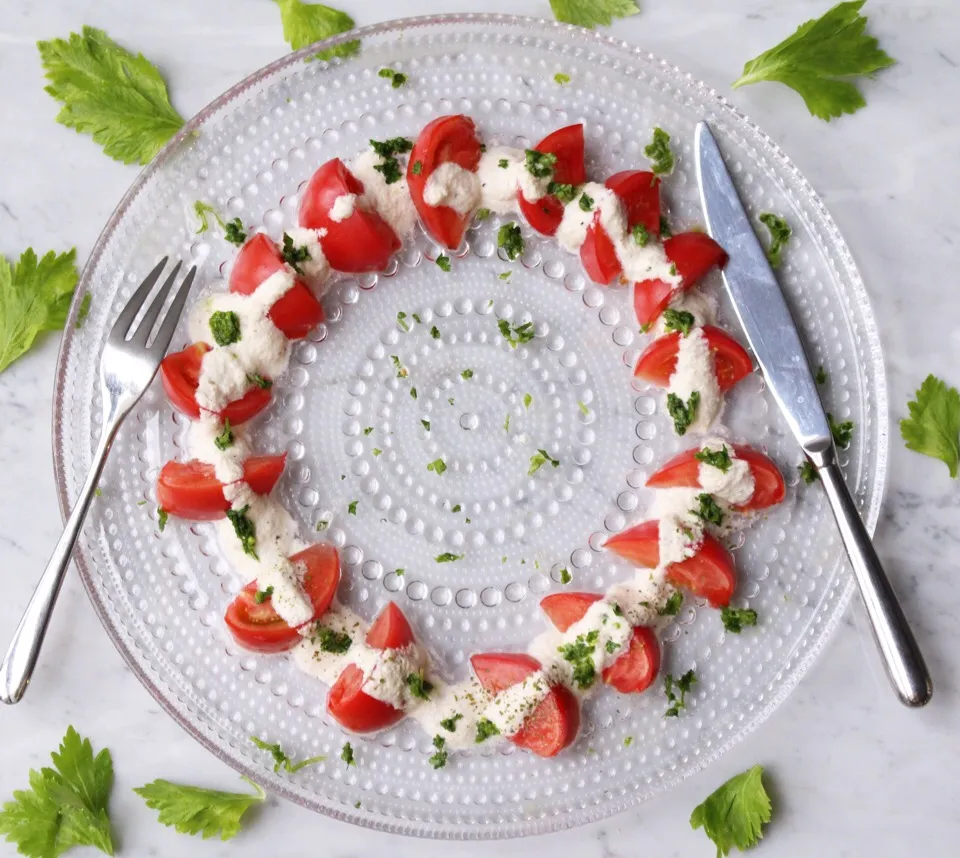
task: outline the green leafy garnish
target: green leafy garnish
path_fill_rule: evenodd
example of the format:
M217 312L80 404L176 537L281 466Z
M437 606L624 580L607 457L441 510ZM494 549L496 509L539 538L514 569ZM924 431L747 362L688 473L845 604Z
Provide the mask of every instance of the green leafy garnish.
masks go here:
M809 461L805 461L798 466L799 475L806 485L810 485L819 480L819 474L815 466Z
M423 672L408 674L405 680L408 689L413 697L424 700L429 699L430 692L433 690L433 684L424 678Z
M498 247L503 249L508 259L512 261L522 254L524 247L524 243L519 225L513 221L502 225L499 229L497 241Z
M60 743L58 751L50 753L54 768L45 767L29 772L29 789L13 791L13 799L0 807L0 833L24 855L33 858L55 858L75 846L92 846L110 856L115 853L107 807L113 783L112 759L109 750L103 749L95 757L89 740L82 738L71 725Z
M241 340L240 318L235 311L216 311L209 317L209 326L215 342L220 346L229 346Z
M439 476L443 474L448 469L442 458L439 458L427 464L426 469L433 472Z
M369 436L374 431L374 427L370 426L363 428L363 435L365 436Z
M509 160L504 158L505 159L499 159L498 164L499 169L509 169Z
M408 324L406 321L407 315L404 311L397 312L397 321L399 325L400 325L404 332L408 332L410 329Z
M254 595L254 600L256 604L262 604L272 597L275 588L271 585L264 590L257 590Z
M498 322L498 328L502 336L507 340L511 347L515 349L520 344L524 344L532 341L535 337L535 329L532 322L528 322L515 326L511 326L508 320L503 319Z
M465 554L457 554L449 552L445 552L434 557L436 563L446 563L459 561L464 558Z
M257 791L255 795L228 792L178 784L160 778L133 791L144 799L148 807L158 811L158 819L161 824L174 827L177 832L193 835L199 834L205 839L218 836L225 841L234 837L240 831L243 814L252 806L265 800L266 794L261 787L244 776L243 779Z
M654 127L652 142L644 148L644 154L650 160L652 172L657 176L669 175L673 171L675 164L675 157L670 146L670 135L659 127Z
M224 239L229 242L240 247L246 241L247 235L243 227L242 220L238 217L226 222L224 229Z
M582 401L578 401L578 406L581 413L585 416L589 414L589 410L587 406Z
M554 80L557 84L562 85L569 83L571 79L569 75L559 72L554 75Z
M451 507L451 512L455 512L454 513L462 511L462 507L459 503Z
M680 311L668 308L664 311L663 315L666 331L679 331L683 337L688 336L695 323L695 316L691 313L687 311Z
M855 112L867 104L853 80L858 76L870 76L896 62L880 48L876 39L865 32L867 19L859 13L865 0L853 0L835 5L820 18L809 20L783 41L745 64L741 77L732 84L734 88L762 81L777 81L795 90L803 99L811 114L826 121Z
M661 241L671 237L672 237L672 231L665 215L660 216L659 230Z
M436 735L433 739L432 744L438 750L427 760L434 769L439 769L445 766L448 760L448 753L445 748L446 741L444 737L440 735Z
M719 450L715 450L705 447L698 451L694 456L696 461L718 468L721 472L726 473L732 465L732 461L729 454L728 448L724 445Z
M720 526L724 518L724 513L711 494L707 493L701 493L696 496L699 506L697 510L690 510L691 513L704 521Z
M451 270L451 265L450 258L447 256L442 254L437 257L436 262L437 266L442 270L449 273Z
M636 244L641 247L645 247L649 241L649 232L643 224L635 224L631 230L631 234Z
M409 393L410 397L416 400L418 397L418 392L416 387L411 387Z
M374 165L374 169L383 175L385 184L392 184L402 179L402 171L396 155L408 152L412 149L412 143L408 138L398 137L382 141L370 140L370 144L376 154L382 158L380 164Z
M533 396L529 393L525 393L523 397L523 402L525 409L529 409L529 408L533 401Z
M92 295L88 292L83 295L78 312L77 318L75 324L75 329L81 329L89 314L92 301Z
M577 189L575 185L566 183L559 183L551 181L547 187L547 194L556 197L559 201L565 205L570 203L577 195Z
M511 417L510 414L507 414L503 426L504 430L509 433L510 427L510 421Z
M256 387L267 390L272 388L273 383L271 380L264 377L258 373L247 373L247 380Z
M538 449L536 453L530 458L530 464L527 475L531 476L537 472L543 465L549 462L555 469L560 466L560 461L552 457L544 449Z
M418 160L413 164L412 171L413 175L422 175L422 161Z
M352 639L346 632L339 632L324 626L318 626L315 630L311 638L312 642L319 644L321 651L326 652L340 654L347 652L350 648L352 644Z
M665 713L664 717L677 717L681 709L685 709L685 696L697 682L695 672L691 669L685 673L678 679L674 679L673 675L669 673L664 677L664 686L669 706ZM680 692L678 697L675 689Z
M594 199L585 193L581 193L579 200L579 208L586 213L592 210L595 202Z
M402 365L398 355L391 355L390 358L392 363L396 370L396 378L404 378L408 377L409 373L408 369Z
M431 428L430 420L425 419L421 419L421 424L425 430L425 431L429 432Z
M340 756L341 760L347 765L356 767L357 765L351 743L349 742L345 742L342 748Z
M593 659L593 655L600 631L594 630L585 634L578 635L573 642L562 645L557 648L562 657L573 666L573 679L577 686L582 689L589 688L596 679L596 668Z
M828 374L824 367L820 365L817 370L815 374L815 382L819 385L827 384L826 383L828 379Z
M291 266L297 273L303 274L300 263L310 260L310 253L306 246L296 246L293 239L288 233L284 233L282 241L282 256L285 262Z
M572 576L568 569L565 567L561 569L559 575L561 584L566 585L572 581Z
M528 172L536 178L545 178L552 175L554 166L557 160L557 155L553 153L544 153L534 149L527 149L525 152L525 165Z
M475 743L478 744L493 736L500 735L500 730L497 725L487 718L481 718L477 723Z
M492 213L490 209L485 207L477 210L475 216L478 221L486 220Z
M376 447L371 450L373 456L378 457L383 453L381 452L383 452L381 448Z
M403 86L407 83L407 77L404 73L395 71L389 68L384 68L379 70L378 75L382 78L386 78L391 80L391 84L393 88L399 88Z
M330 522L328 519L321 519L317 521L315 528L316 532L323 532L329 528Z
M463 718L462 713L456 713L452 716L441 720L440 725L446 730L450 732L455 732L457 722Z
M685 434L690 425L695 421L700 399L699 391L693 391L690 396L688 402L684 403L680 397L673 393L669 393L667 397L667 410L669 415L673 420L676 433L681 436Z
M758 616L756 611L752 609L743 609L727 607L723 607L721 613L721 617L723 625L726 631L739 635L743 628L757 625Z
M282 767L287 772L293 774L306 767L326 760L326 756L316 756L294 763L282 749L280 743L269 743L255 736L251 736L250 741L257 747L270 753L274 760L274 772L278 773Z
M765 211L758 216L758 220L767 227L770 234L770 243L766 255L772 267L776 268L780 266L782 259L782 252L792 234L792 230L783 217Z
M194 204L194 211L200 223L199 227L194 234L201 234L207 231L209 227L208 216L211 216L220 227L224 229L225 225L217 210L211 205L197 199Z
M473 370L468 368L464 370L460 373L462 379L467 380L473 378L474 374Z
M348 514L356 516L357 512L358 501L354 500L348 504Z
M435 325L431 327L429 332L431 337L436 340L439 340L441 337L441 333L438 327Z
M614 18L626 17L638 14L640 10L635 0L550 0L551 9L558 21L592 29L595 25L610 26Z
M676 589L670 596L665 603L657 612L659 616L674 616L678 615L683 603L683 593Z
M280 8L284 39L288 42L293 50L298 50L313 43L351 30L355 25L353 19L345 13L319 3L305 3L300 0L274 0ZM353 40L320 52L309 59L320 59L328 61L336 57L348 57L358 53L360 46L360 40Z
M956 388L949 386L943 381L930 373L915 394L915 399L908 402L909 417L900 421L900 431L908 449L943 461L947 466L951 477L956 479L960 460L960 396Z
M832 414L828 411L827 416L828 422L835 444L841 449L847 449L851 444L854 425L852 421L844 421L840 423L835 422Z
M771 820L771 801L762 784L763 767L757 765L727 781L694 810L690 818L690 826L695 830L701 827L717 847L717 858L724 858L735 846L740 852L756 845L762 837L762 826Z
M217 449L223 451L229 448L234 444L235 438L229 419L225 418L222 432L214 438L214 443Z
M161 533L163 532L168 522L169 514L163 507L157 507L157 516L158 528Z
M111 40L104 31L84 26L80 34L71 33L68 40L56 39L37 43L48 84L44 90L62 105L56 119L60 124L91 135L108 156L126 164L147 164L182 127L185 121L171 105L166 85L157 68L140 54L132 54Z
M13 266L0 254L0 373L31 348L39 333L63 329L78 277L75 261L76 249L58 255L51 250L38 260L33 248L22 253L17 264Z
M256 551L256 543L255 526L253 522L247 515L249 504L238 510L232 508L226 511L226 516L232 524L236 535L240 542L245 554L259 560Z

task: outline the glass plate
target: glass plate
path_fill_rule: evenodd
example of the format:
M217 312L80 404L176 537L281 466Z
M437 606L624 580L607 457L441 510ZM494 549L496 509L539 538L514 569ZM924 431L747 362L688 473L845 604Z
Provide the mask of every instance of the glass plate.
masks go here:
M369 619L389 598L399 601L447 679L463 676L472 651L522 649L545 625L538 603L568 567L576 589L604 589L630 571L600 548L605 535L643 517L652 500L643 480L653 467L679 448L656 392L634 387L631 370L641 346L627 289L600 289L586 282L577 259L527 234L527 253L512 265L497 256L493 218L469 230L467 248L447 275L432 262L439 250L420 232L383 275L341 279L324 298L328 321L295 347L290 371L275 385L275 404L256 426L259 450L289 452L279 491L309 537L319 520L332 519L324 537L340 546L345 567L340 597ZM84 583L106 628L134 672L173 717L221 759L283 796L339 819L398 833L450 838L496 838L550 831L602 818L656 795L712 761L766 718L803 675L839 620L852 590L831 516L818 487L797 486L798 449L757 373L734 390L725 415L734 437L768 449L788 477L788 499L738 539L739 603L757 608L761 626L738 636L725 635L717 614L692 602L662 633L666 672L695 668L700 681L680 718L665 719L661 685L634 699L603 691L587 702L579 741L558 759L542 760L507 745L455 755L439 772L429 766L430 738L409 720L374 738L350 737L360 765L347 768L338 757L346 735L325 713L326 686L294 670L289 659L243 653L227 637L220 618L240 584L222 559L211 527L173 522L161 536L156 525L154 480L165 460L183 457L186 421L170 409L157 381L119 433L77 557ZM709 119L751 211L784 212L795 231L781 279L816 365L829 369L825 397L837 417L856 421L854 444L841 458L869 528L877 521L887 462L887 401L880 346L868 300L848 249L818 197L778 147L716 93L650 54L603 35L555 23L507 16L471 15L411 19L359 30L337 40L362 39L360 55L328 65L295 53L251 76L202 111L138 178L100 236L77 292L93 292L91 315L77 330L75 301L60 355L54 410L56 470L62 509L70 508L100 430L98 359L106 333L135 285L164 253L201 264L197 292L213 287L236 253L215 228L198 235L191 205L199 198L277 238L294 221L300 190L320 162L357 153L372 138L412 135L436 115L462 111L474 117L486 139L525 147L563 124L585 122L590 176L645 164L642 150L656 124L670 131L680 161L663 194L675 229L701 223L691 154L695 121ZM271 758L248 742L252 734L280 743L294 758L326 754L329 761L292 775L273 773ZM535 320L542 337L512 351L497 333L497 318ZM529 455L550 440L560 443L562 466L527 477ZM420 392L415 402L394 378L389 355L400 354ZM376 72L386 64L410 76L398 90ZM424 320L407 334L395 322L400 310ZM738 330L714 278L723 325ZM444 551L467 553L460 563L436 564L432 557ZM442 454L450 468L441 479L424 466ZM187 343L185 320L175 347Z

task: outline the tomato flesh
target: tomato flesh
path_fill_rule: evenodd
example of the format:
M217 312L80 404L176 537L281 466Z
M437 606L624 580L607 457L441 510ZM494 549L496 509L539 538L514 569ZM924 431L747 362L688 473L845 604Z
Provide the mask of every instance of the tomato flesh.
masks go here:
M588 229L583 243L580 248L580 258L586 274L592 281L602 285L607 285L622 272L622 267L614 245L605 228L601 224L598 212Z
M366 636L366 642L370 647L381 650L402 648L414 642L414 636L409 623L400 609L391 601L383 609L369 629Z
M465 115L442 116L429 123L421 132L410 154L407 170L407 181L411 197L426 231L439 242L449 249L456 250L460 245L471 218L472 212L461 213L449 206L433 206L426 203L424 193L429 177L441 164L451 162L470 172L476 172L481 156L481 143L477 136L474 121Z
M341 196L351 194L361 196L364 192L364 186L339 159L335 158L321 166L313 175L304 193L299 212L300 225L309 228L326 230L326 234L320 238L321 247L331 267L337 271L359 273L383 270L392 255L401 247L401 241L383 218L376 212L364 208L358 203L350 216L339 222L332 219L330 213L335 201Z
M157 491L159 506L171 515L186 519L203 521L222 519L231 505L223 493L224 486L216 477L214 466L197 460L185 462L167 461L158 476ZM279 455L251 457L244 462L244 480L256 494L269 494L284 471L286 454Z
M283 652L291 648L301 639L298 628L289 626L274 610L270 595L260 603L256 603L257 582L250 582L228 606L224 619L228 629L238 644L248 650L265 653ZM303 581L303 587L312 604L313 614L307 624L314 621L327 611L334 598L340 579L339 555L335 547L326 543L317 543L290 557L291 562L305 564L306 570Z
M541 668L540 662L532 656L524 653L482 653L471 656L471 664L478 680L486 691L494 695L521 682Z
M664 240L664 250L669 262L674 264L681 279L680 285L675 288L670 284L660 279L641 281L634 285L634 307L638 322L642 327L651 325L665 309L674 295L690 289L714 266L722 266L727 261L727 254L711 237L699 232L690 232L676 235Z
M203 357L211 348L205 343L196 343L179 352L168 354L161 363L160 372L162 385L172 405L191 418L196 419L200 417L200 409L195 396L198 385ZM222 418L227 419L234 425L239 425L255 416L267 407L273 398L270 390L254 386L243 397L230 403L219 413Z
M604 548L608 549L634 564L646 568L655 568L659 562L659 521L651 520L633 526L608 538L604 544Z
M555 131L542 140L533 148L538 152L557 155L557 159L553 167L552 181L562 184L581 185L586 181L584 131L582 124L575 124ZM562 219L564 206L554 195L546 195L538 200L530 201L523 196L522 192L518 192L518 206L532 228L545 235L552 235L556 233Z
M628 649L603 671L602 675L604 682L624 694L639 693L650 687L659 672L660 664L660 647L656 636L651 628L639 626L634 628Z
M542 599L540 605L554 626L561 632L565 632L574 624L583 618L590 606L602 598L600 594L581 592L574 592L570 593L558 593L547 596Z
M701 330L714 359L714 372L721 392L726 392L752 372L752 360L744 348L735 340L719 328L705 324ZM638 360L634 375L658 386L667 387L676 367L682 333L675 331L655 339L648 345Z

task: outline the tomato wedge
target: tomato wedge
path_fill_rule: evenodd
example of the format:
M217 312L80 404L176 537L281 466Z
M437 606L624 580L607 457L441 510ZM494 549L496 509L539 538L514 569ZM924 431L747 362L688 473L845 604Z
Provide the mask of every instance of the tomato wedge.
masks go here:
M575 124L555 131L542 140L533 148L541 153L557 155L557 159L553 167L552 181L563 184L581 185L586 181L584 131L582 124ZM523 196L522 192L518 192L518 206L532 228L545 235L555 235L563 216L563 203L553 195L546 195L538 200L529 201Z
M700 547L695 555L668 567L666 577L671 584L690 590L694 595L706 598L715 608L728 605L736 585L735 567L732 558L716 538L704 532ZM611 537L604 546L626 559L642 567L653 568L659 564L659 522L655 520L639 524Z
M661 207L659 189L660 180L650 171L622 171L610 177L604 184L621 200L625 208L628 234L637 224L642 224L652 238L659 237ZM580 249L581 261L588 276L595 282L605 285L622 273L622 268L613 243L605 228L601 225L598 212L586 233L585 239Z
M553 757L574 741L580 727L580 711L578 699L571 691L563 686L551 686L547 695L524 721L519 731L509 738L511 742L542 757ZM479 681L487 691L494 695L520 682L540 669L540 663L534 657L521 653L484 653L471 656L471 663Z
M753 371L752 361L745 349L735 340L722 330L713 326L703 325L702 331L714 359L714 370L720 390L725 393ZM634 374L657 386L667 387L676 367L682 333L675 331L655 339L648 345L638 360Z
M237 643L246 649L270 654L291 649L301 638L297 628L289 626L274 610L271 597L267 597L259 604L255 598L258 588L256 582L251 582L242 590L228 607L225 616L225 623ZM309 622L313 622L326 612L332 602L340 580L340 565L338 552L335 547L327 543L317 543L290 557L292 562L305 564L306 570L303 581L303 586L313 606L313 616Z
M361 690L366 678L363 671L354 664L350 664L343 670L328 694L327 710L334 719L347 729L360 733L377 731L397 723L403 716L403 711ZM402 648L415 641L411 627L400 609L392 601L383 609L367 632L366 643L373 648L381 650Z
M542 599L540 605L554 626L561 632L565 632L575 623L582 619L591 605L603 598L600 594L581 592L573 592L569 593L558 593L547 596Z
M203 356L212 349L205 343L196 343L179 352L168 354L161 363L160 372L162 385L172 405L191 418L198 419L201 413L195 395L198 386ZM254 386L243 397L228 404L220 413L221 418L228 419L233 425L239 425L255 416L270 404L272 397L270 390Z
M326 234L320 239L321 247L331 267L338 271L355 273L384 270L393 253L401 247L401 241L391 228L377 212L364 208L358 203L350 216L339 222L330 217L331 209L338 198L345 195L363 196L364 186L347 168L340 159L335 158L321 166L313 175L304 193L299 212L300 226L315 229L326 229Z
M234 263L229 282L230 292L247 295L252 294L263 282L276 272L284 269L285 265L282 254L276 244L266 234L258 233L249 239L242 247ZM325 318L322 305L314 296L307 285L298 278L290 289L273 304L268 315L275 326L290 339L302 338Z
M415 142L409 158L407 170L407 181L413 203L426 230L432 237L449 249L454 250L459 248L473 212L461 213L449 206L431 206L424 199L424 191L429 177L441 164L451 162L470 172L476 172L481 156L481 143L477 136L473 120L463 114L439 117L426 125Z
M754 493L748 502L735 508L743 510L755 510L769 507L781 502L785 495L785 482L777 466L765 455L746 445L730 445L733 449L737 458L746 461L754 478L755 484ZM646 485L652 488L683 487L700 487L699 475L700 463L695 457L701 448L697 447L683 452L670 459L647 480Z
M676 235L664 241L664 250L668 260L676 266L681 282L676 288L660 279L641 281L634 285L634 306L638 322L642 327L652 324L666 308L674 294L690 289L714 266L723 266L728 258L726 253L711 237L699 232L690 232Z
M224 518L230 505L223 493L223 484L216 478L214 466L197 460L184 462L171 461L166 463L158 476L157 491L159 506L171 515L186 519L204 521ZM251 457L244 462L244 480L256 494L268 494L273 488L283 472L286 454Z

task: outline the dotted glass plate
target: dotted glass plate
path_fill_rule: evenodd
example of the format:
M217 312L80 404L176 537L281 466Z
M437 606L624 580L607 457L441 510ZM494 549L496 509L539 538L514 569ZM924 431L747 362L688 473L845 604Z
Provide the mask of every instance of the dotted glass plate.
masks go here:
M652 501L643 483L653 467L680 448L656 392L634 384L631 368L642 347L627 288L600 289L586 281L578 260L525 230L527 251L511 265L496 250L496 216L471 228L450 274L433 264L439 250L420 232L381 275L339 279L325 297L327 321L294 348L290 370L275 386L275 405L254 425L259 450L288 452L288 466L278 489L308 538L322 519L344 559L341 598L369 619L389 599L398 600L448 680L465 675L469 653L523 648L545 625L538 603L568 567L576 589L602 590L631 571L600 548L606 535L644 517ZM163 462L184 456L186 420L171 410L157 381L125 423L117 439L77 557L81 574L102 621L133 670L173 717L222 759L281 795L337 818L389 831L446 838L495 838L549 831L604 817L653 796L706 765L770 714L804 673L842 614L852 590L831 516L819 488L797 485L798 450L759 374L734 390L724 419L735 438L768 450L788 477L788 499L738 538L739 604L757 608L761 625L739 636L725 635L718 614L693 602L662 632L666 672L695 667L700 680L681 718L665 719L661 684L633 700L604 690L585 705L582 733L572 749L549 761L505 745L458 754L439 772L429 766L430 739L410 720L374 738L352 738L359 766L347 768L338 758L346 734L325 714L326 686L296 671L288 658L244 653L226 635L221 615L240 585L221 556L211 526L173 522L157 532L154 481ZM77 330L75 303L61 352L54 411L56 469L62 508L70 508L100 430L98 363L106 332L135 285L163 254L202 264L196 292L215 287L236 253L215 227L198 236L191 206L199 198L277 238L295 219L300 192L319 163L361 151L371 137L411 136L436 115L462 111L474 117L486 141L528 146L558 127L583 120L592 177L646 164L641 151L656 124L671 132L680 163L664 187L665 204L675 230L701 224L692 159L693 125L704 116L711 122L751 212L784 212L795 231L781 278L815 365L829 368L825 397L836 417L857 422L853 446L841 457L868 527L876 523L885 478L887 410L881 351L867 296L847 248L816 194L775 144L713 91L642 50L581 29L518 17L475 15L413 19L355 31L362 52L329 65L296 53L248 78L200 113L140 176L102 233L77 293L93 292L90 316ZM274 774L270 756L250 745L250 734L279 742L296 759L326 753L328 761L293 775ZM497 331L498 319L535 322L538 340L512 350ZM529 456L549 444L562 463L528 477ZM706 287L720 299L722 325L739 332L715 274ZM394 353L408 366L417 399L394 376ZM388 64L410 76L397 90L376 72ZM458 563L436 564L433 557L445 551L467 555ZM449 469L440 477L424 466L442 455ZM408 313L409 332L396 323L399 311ZM175 347L187 343L185 320Z

